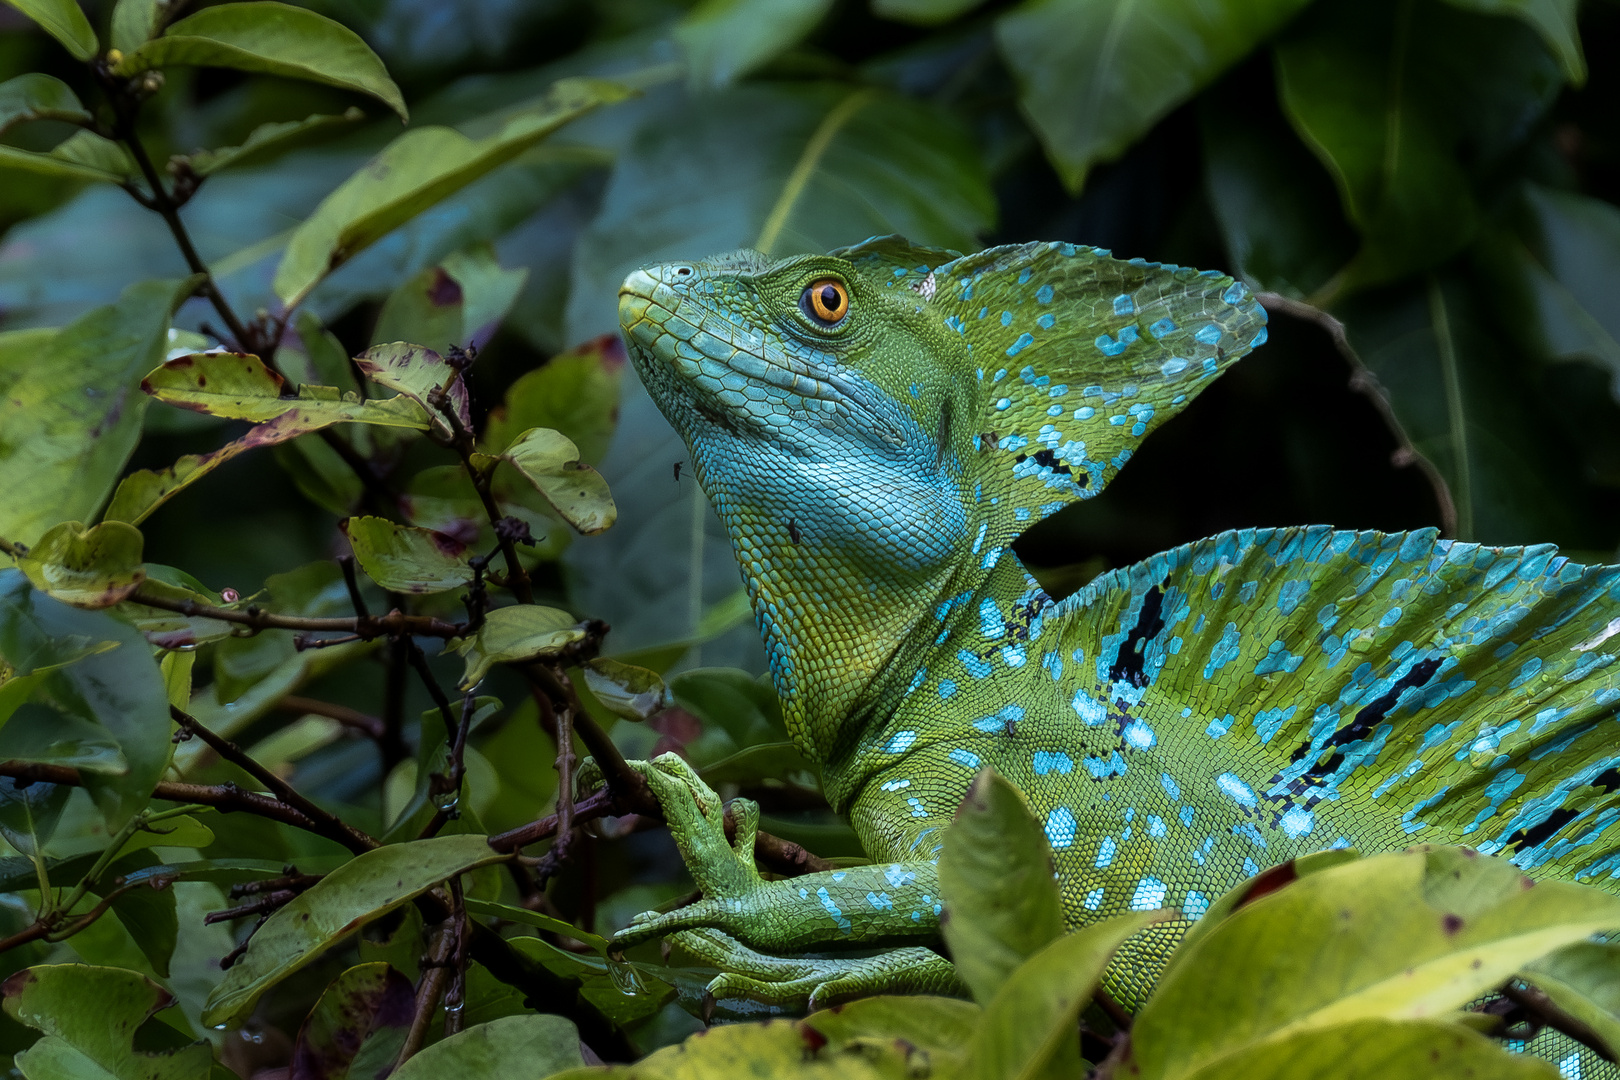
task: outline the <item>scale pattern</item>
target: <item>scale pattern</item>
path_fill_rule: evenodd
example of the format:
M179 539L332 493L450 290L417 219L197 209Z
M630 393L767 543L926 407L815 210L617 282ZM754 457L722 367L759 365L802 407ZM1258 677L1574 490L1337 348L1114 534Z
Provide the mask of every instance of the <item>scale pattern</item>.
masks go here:
M1058 604L1046 596L1008 547L1028 524L1101 491L1147 433L1185 406L1210 379L1264 340L1264 311L1233 279L1066 244L1023 244L963 256L885 236L831 254L770 261L752 251L637 271L621 289L620 316L639 374L690 447L697 475L726 525L748 587L791 735L821 770L830 800L848 815L876 864L769 883L717 833L718 797L676 759L643 763L705 899L687 909L642 917L621 944L670 933L726 972L716 985L776 1005L802 1005L826 989L938 989L937 963L838 959L835 952L937 935L939 841L977 769L993 764L1024 793L1051 841L1071 926L1124 910L1177 906L1187 917L1134 939L1108 976L1126 1003L1142 1001L1173 942L1212 900L1266 866L1321 847L1385 850L1417 842L1459 842L1511 858L1529 873L1613 885L1620 877L1620 568L1576 566L1547 546L1493 550L1420 532L1390 535L1309 527L1223 533L1104 576ZM828 277L848 287L849 315L832 327L811 322L799 298ZM811 965L771 962L769 956L821 949Z

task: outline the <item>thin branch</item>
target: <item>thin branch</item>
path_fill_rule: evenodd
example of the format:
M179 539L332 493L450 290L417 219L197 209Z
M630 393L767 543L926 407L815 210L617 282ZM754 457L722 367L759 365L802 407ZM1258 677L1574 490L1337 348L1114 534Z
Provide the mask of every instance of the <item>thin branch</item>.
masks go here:
M559 820L558 815L554 814L489 838L489 845L497 851L514 852L524 847L552 837L557 833ZM574 805L574 823L577 825L616 813L616 805L611 789L603 787Z
M287 695L280 699L277 707L287 712L318 715L336 721L344 726L358 730L374 740L381 741L386 733L384 721L380 718L345 706L297 695Z
M354 612L359 619L369 617L369 611L361 591L355 568L355 557L351 554L338 555L336 560L341 570Z
M451 918L449 924L454 944L451 955L452 974L444 998L444 1034L447 1038L463 1029L468 953L467 919L462 888L459 878L453 878L448 883L451 896Z
M426 960L417 991L415 1011L410 1029L394 1063L395 1072L420 1049L431 1021L438 1007L450 969L449 965L454 951L453 928L447 925L436 937L432 951Z
M180 734L184 737L197 736L221 757L242 769L261 783L276 796L277 800L295 809L315 824L315 831L358 854L381 846L379 842L365 833L349 825L304 797L271 770L261 764L232 742L216 734L185 712L171 705L170 715L180 726Z
M214 807L222 812L244 812L271 819L311 832L319 832L315 822L296 809L267 796L245 790L233 783L206 785L160 781L154 787L153 798L180 803L196 803ZM78 770L70 766L10 760L0 762L0 776L31 782L42 782L83 787L84 782Z
M364 640L400 635L452 638L464 635L464 627L430 616L407 615L395 609L386 615L345 618L317 618L282 615L266 612L254 605L240 611L159 596L137 589L127 597L127 601L193 617L214 619L248 627L255 630L280 629L310 632L351 633Z
M1268 312L1286 315L1315 325L1329 336L1337 350L1351 368L1350 387L1372 403L1399 444L1393 462L1398 466L1415 465L1430 485L1438 507L1442 533L1455 536L1458 521L1457 510L1449 485L1434 463L1417 450L1398 419L1382 387L1348 341L1344 324L1331 314L1308 303L1275 293L1263 292L1256 294L1256 299Z
M522 604L534 604L530 578L520 562L511 530L503 524L506 520L492 494L489 474L477 468L471 457L477 443L472 434L462 423L455 404L447 393L433 392L429 393L429 399L446 419L452 433L449 445L460 457L465 472L478 494L497 538L507 568L506 585Z
M1555 1029L1586 1046L1604 1060L1612 1063L1616 1061L1615 1054L1599 1033L1588 1024L1559 1007L1547 994L1532 985L1518 986L1512 980L1499 989L1501 994L1525 1011L1537 1023Z

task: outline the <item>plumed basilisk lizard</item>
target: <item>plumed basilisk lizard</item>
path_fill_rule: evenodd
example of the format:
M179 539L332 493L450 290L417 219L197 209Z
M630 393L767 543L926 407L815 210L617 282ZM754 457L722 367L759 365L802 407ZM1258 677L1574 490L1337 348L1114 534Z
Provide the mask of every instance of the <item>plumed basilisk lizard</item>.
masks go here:
M1530 874L1608 885L1620 876L1620 567L1576 566L1547 546L1497 549L1442 539L1432 530L1393 534L1302 527L1225 532L1100 576L1060 603L1048 598L1009 547L1027 526L1102 491L1141 440L1265 337L1265 312L1233 279L1056 242L1000 247L964 256L888 237L822 255L770 260L751 251L636 271L620 289L620 322L640 377L677 430L735 548L794 744L821 768L827 798L852 821L874 864L784 880L761 880L750 855L758 808L738 799L738 842L727 844L719 798L674 754L634 765L652 784L703 899L681 910L642 916L614 939L620 948L663 935L721 969L713 994L794 1009L873 991L940 992L959 986L948 962L924 944L938 935L940 839L977 771L992 765L1022 791L1050 841L1070 927L1131 909L1178 908L1184 917L1138 935L1110 968L1108 988L1129 1007L1142 1002L1173 943L1216 897L1262 868L1317 849L1352 846L1370 853L1422 842L1459 843L1507 857ZM1215 450L1202 466L1221 481Z

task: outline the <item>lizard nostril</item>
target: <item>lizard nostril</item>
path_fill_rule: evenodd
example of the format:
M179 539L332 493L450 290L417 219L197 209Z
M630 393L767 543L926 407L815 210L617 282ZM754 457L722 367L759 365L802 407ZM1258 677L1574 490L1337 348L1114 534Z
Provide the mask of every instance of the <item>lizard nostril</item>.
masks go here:
M675 272L677 276L683 277L688 276L692 273L692 269L686 266L682 266L677 268Z

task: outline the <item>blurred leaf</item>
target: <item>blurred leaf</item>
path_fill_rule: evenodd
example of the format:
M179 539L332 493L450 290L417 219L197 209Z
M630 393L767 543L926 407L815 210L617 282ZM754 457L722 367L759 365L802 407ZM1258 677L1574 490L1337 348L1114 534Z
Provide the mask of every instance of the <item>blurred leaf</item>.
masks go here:
M388 590L416 594L444 592L470 583L474 575L468 563L467 545L441 532L398 525L379 517L351 517L341 522L340 527L348 538L356 559L369 577Z
M449 1074L467 1080L502 1080L519 1075L542 1077L582 1064L578 1034L572 1022L563 1017L543 1014L504 1017L466 1029L422 1050L391 1074L393 1080L436 1080Z
M364 493L364 485L355 472L329 444L319 439L296 439L273 448L273 455L278 465L288 474L300 491L316 505L339 517L349 516L359 505ZM286 350L279 353L285 371Z
M288 307L295 306L328 273L395 228L528 149L571 120L601 105L623 100L630 92L613 84L594 80L563 80L541 104L510 117L496 133L475 141L447 127L422 127L407 132L331 194L295 232L276 273L274 289Z
M781 713L781 703L770 683L743 670L720 668L687 670L669 680L669 691L676 705L700 719L706 728L726 732L738 748L786 740L787 732Z
M115 177L121 182L134 177L138 171L136 164L122 144L87 130L82 130L75 133L50 151L50 156Z
M80 61L91 61L99 47L98 39L76 0L4 0L9 4L35 21Z
M36 782L20 788L14 778L0 778L0 833L17 851L30 856L41 853L49 843L73 789L65 785Z
M296 320L296 329L309 361L320 382L329 385L343 387L353 386L357 376L352 366L349 352L332 332L325 327L317 316L307 309L299 311Z
M868 1054L891 1046L903 1059L899 1064L909 1067L903 1075L913 1075L912 1069L925 1062L932 1069L930 1076L953 1077L960 1075L969 1044L981 1022L982 1010L975 1004L955 998L924 996L873 996L814 1013L804 1019L803 1024L827 1038L838 1050ZM925 1057L914 1060L919 1049Z
M1446 0L1457 7L1482 14L1513 16L1523 21L1540 35L1548 48L1558 59L1568 80L1579 87L1586 80L1586 65L1582 50L1576 16L1577 0Z
M434 391L444 390L453 404L463 429L471 428L470 408L466 387L456 369L449 365L439 353L422 346L403 342L372 346L353 360L356 368L366 377L379 385L396 390L419 404L435 428L449 434L440 410L429 400ZM460 306L458 289L456 307Z
M17 564L36 587L63 602L85 608L101 608L116 605L141 585L146 576L142 561L143 538L138 529L115 520L86 529L80 521L61 523L46 532Z
M872 8L875 13L887 19L929 26L947 22L979 7L984 0L873 0Z
M616 716L633 721L643 721L669 704L670 696L664 681L653 671L607 658L597 657L586 661L581 670L586 685L601 704Z
M8 978L0 988L7 1015L45 1033L43 1037L18 1058L18 1067L29 1077L95 1078L110 1077L119 1080L205 1080L214 1057L208 1043L196 1043L175 1051L154 1053L134 1049L131 1040L149 1017L173 1004L173 995L134 971L76 964L31 967Z
M191 616L126 600L115 612L118 616L140 630L152 645L166 649L181 649L230 636L235 627L223 621L200 616ZM143 590L145 594L183 602L188 600L210 606L218 606L221 602L218 596L203 587L188 575L171 567L147 563ZM174 687L167 674L169 669L165 667L165 677L173 697ZM165 663L178 654L194 658L192 653L171 654L165 657ZM176 706L185 707L183 702L175 701Z
M11 381L0 404L0 427L7 435L0 443L0 472L6 476L6 498L0 501L0 537L31 545L49 527L63 520L93 520L140 436L146 397L137 390L139 378L162 358L171 310L192 291L193 281L178 282L152 281L129 287L116 304L94 310L61 330L36 350L0 350Z
M1018 80L1021 105L1069 190L1078 192L1095 164L1114 159L1168 113L1272 35L1306 4L1303 0L1032 0L997 19L996 34L1003 58Z
M192 677L196 656L195 651L167 651L161 656L160 667L169 701L172 706L184 710L189 704L191 693Z
M88 124L92 119L70 87L54 77L40 73L28 73L0 83L0 134L17 124L42 119L55 120L76 124Z
M466 659L466 668L459 687L464 691L481 681L491 668L498 663L519 662L554 652L584 637L584 632L566 611L535 605L517 605L497 609L488 613L483 625L474 636L459 639L455 650Z
M521 431L532 428L553 428L577 445L580 461L597 464L606 452L616 426L619 390L627 358L618 334L600 336L571 351L551 357L544 365L522 375L508 388L503 404L492 410L480 443L485 453L495 453L509 445Z
M430 348L446 349L463 341L463 291L459 283L439 265L422 271L405 282L388 297L381 310L372 337L374 348L386 342L395 342L395 348L403 348L405 342L427 343Z
M988 767L977 775L951 827L946 832L939 863L940 889L947 909L941 917L942 930L956 969L981 1003L988 1006L1023 962L1065 932L1057 882L1053 876L1050 847L1020 794L1010 783Z
M442 260L441 266L461 287L463 295L462 327L454 341L464 347L480 347L487 342L507 315L523 290L529 274L528 268L505 269L501 266L492 247L485 244L455 253Z
M605 938L578 928L562 920L544 914L505 904L482 900L467 900L467 910L471 913L529 926L564 936L589 946L600 955L605 955L608 944Z
M712 786L727 783L750 785L769 779L785 781L798 774L818 775L817 766L804 757L792 743L784 741L758 744L746 747L701 769L700 776Z
M339 115L311 115L303 120L265 123L254 129L240 145L198 151L184 157L192 172L199 176L206 177L225 169L239 166L261 155L284 149L298 141L309 132L364 120L364 112L353 107Z
M113 10L110 33L110 47L124 53L131 52L157 34L161 20L173 4L173 0L118 0Z
M76 657L66 666L48 673L44 681L53 707L51 720L36 716L36 727L65 729L73 727L54 718L98 724L120 749L128 768L120 775L86 775L85 781L105 817L109 832L118 829L145 804L170 757L168 699L163 679L149 646L138 632L106 613L72 608L31 589L21 572L0 570L0 655L22 675L52 663L52 657ZM17 714L0 732L0 739L8 741L22 731L23 716ZM84 654L87 645L115 641L116 648Z
M206 8L169 26L163 36L149 41L126 53L113 69L115 75L126 78L154 68L189 65L219 67L323 83L376 97L406 120L408 115L402 96L380 60L355 32L315 12L266 0Z
M1555 1004L1589 1026L1601 1039L1612 1055L1620 1054L1620 942L1579 942L1554 952L1525 966L1518 975L1547 994Z
M608 529L616 521L617 509L606 483L595 469L579 460L579 450L567 437L552 429L534 428L522 433L494 458L509 463L540 493L562 518L583 534L589 535ZM491 455L474 455L475 464L483 465Z
M51 153L41 153L23 150L10 146L0 146L0 175L9 170L18 170L37 174L44 177L73 181L96 181L114 184L121 184L125 178L124 173L103 168Z
M245 954L230 970L209 999L203 1018L206 1024L235 1023L246 1017L263 991L299 969L367 922L384 914L451 877L505 858L490 849L482 836L452 835L383 847L355 857L277 911L256 931Z
M1096 923L1051 941L1010 973L984 1008L982 1020L974 1027L966 1075L990 1080L1031 1078L1044 1075L1074 1076L1081 1070L1077 1023L1080 1012L1090 1000L1112 955L1126 939L1150 924L1171 918L1173 912L1133 912Z
M814 1026L822 1012L809 1019L717 1025L690 1037L684 1042L657 1050L635 1064L572 1070L557 1075L550 1080L708 1080L712 1077L747 1077L764 1080L890 1080L899 1077L942 1075L938 1073L913 1071L931 1059L913 1062L901 1040L856 1036L839 1052L827 1053L822 1044L825 1037Z
M290 1067L291 1074L302 1080L347 1080L359 1054L364 1052L367 1058L380 1057L390 1065L403 1043L415 1012L415 995L409 979L384 962L372 962L350 967L329 984L299 1029ZM368 1080L374 1073L364 1070L352 1072L356 1080Z
M672 33L685 55L689 80L695 89L722 88L766 63L785 50L800 42L822 19L831 6L831 0L703 0L676 25Z
M1479 222L1469 172L1485 169L1521 139L1557 93L1562 80L1550 55L1523 44L1530 31L1516 21L1469 14L1443 3L1366 5L1349 0L1326 0L1277 47L1278 95L1293 125L1334 176L1346 214L1362 232L1364 246L1346 272L1350 284L1384 283L1443 262L1470 241Z
M1515 230L1498 230L1484 237L1478 259L1495 286L1496 302L1511 305L1504 323L1515 330L1525 349L1545 360L1589 359L1609 369L1620 400L1620 301L1610 283L1620 278L1620 210L1605 201L1528 184L1514 221Z
M1451 849L1431 849L1373 856L1308 874L1243 906L1190 947L1162 977L1150 1001L1137 1013L1132 1030L1133 1053L1143 1076L1186 1075L1278 1036L1325 1029L1357 1021L1417 1019L1455 1009L1498 985L1525 964L1620 921L1620 898L1589 887L1560 882L1533 883L1503 862ZM1263 996L1242 991L1255 985L1269 988ZM1206 1007L1211 1000L1226 1003L1219 1012Z

